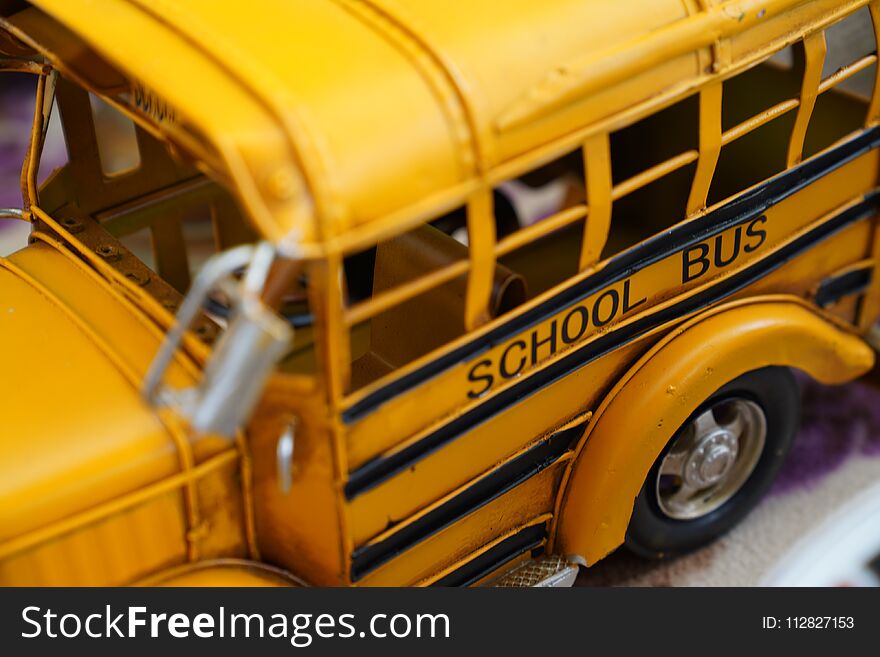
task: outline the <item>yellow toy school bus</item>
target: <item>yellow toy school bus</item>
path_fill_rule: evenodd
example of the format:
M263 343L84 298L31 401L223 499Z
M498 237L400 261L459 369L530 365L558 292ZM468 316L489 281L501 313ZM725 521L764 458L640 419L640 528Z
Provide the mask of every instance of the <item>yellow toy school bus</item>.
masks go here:
M254 0L246 4L181 0L0 1L2 70L36 80L34 127L22 174L23 207L3 214L33 224L29 246L0 261L0 343L3 353L0 503L0 582L7 584L561 585L623 544L643 555L662 556L698 548L740 520L767 490L796 432L799 401L792 368L830 385L855 379L873 367L872 328L880 315L878 188L880 125L876 42L856 61L837 62L831 35L860 16L878 28L880 3L866 0L481 0ZM50 173L40 168L40 153L59 120L69 161Z

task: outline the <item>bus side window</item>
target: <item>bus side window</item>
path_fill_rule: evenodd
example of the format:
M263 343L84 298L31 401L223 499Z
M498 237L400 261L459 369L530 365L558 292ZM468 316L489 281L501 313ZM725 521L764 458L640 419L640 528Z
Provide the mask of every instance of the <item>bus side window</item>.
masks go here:
M823 83L827 84L835 76L848 70L859 69L857 73L821 93L817 100L806 137L804 151L805 158L818 153L853 132L862 128L865 124L869 101L873 92L877 67L875 62L865 66L876 50L876 42L869 9L865 7L829 27L825 32L827 50L823 70Z
M799 43L797 48L786 48L771 59L756 65L723 82L722 97L722 130L724 134L722 148L708 196L709 207L785 170L788 149L796 114L796 107L790 101L799 97L803 74L803 46ZM779 112L772 119L757 127L751 127L750 121L769 111Z
M37 181L38 187L43 185L55 172L68 164L69 160L66 141L63 132L56 98L53 101L47 133L43 143L37 175Z
M37 90L38 76L27 73L4 71L0 75L0 112L2 112L4 129L0 134L0 152L3 156L0 160L0 168L6 180L16 180L21 174L21 168L29 147L29 137L34 115L34 106ZM18 185L6 184L0 191L0 207L11 208L22 207L22 192ZM4 221L0 226L0 230L5 231L11 226L18 226Z
M231 194L185 161L108 102L60 76L37 178L42 209L57 219L73 207L77 214L95 221L90 230L81 234L84 245L106 258L107 263L156 298L169 312L174 312L192 280L210 256L221 250L258 240L255 234ZM280 314L295 327L294 343L279 367L286 374L313 375L316 370L313 319L308 297L308 274L304 274L283 294ZM195 333L208 342L213 339L216 327L229 320L229 300L216 289L205 304L205 313L194 325Z
M351 377L350 391L354 391L387 375L464 334L464 310L469 262L466 223L457 221L463 211L459 210L438 221L442 226L454 226L455 237L431 224L421 224L403 234L384 240L377 245L346 256L343 263L346 304L345 317L350 333Z
M136 170L141 163L141 159L136 128L132 120L126 117L100 98L90 93L89 96L99 160L103 174L110 178Z
M21 175L22 165L28 152L38 86L38 75L8 70L4 68L0 72L0 115L2 119L0 135L0 174L7 183L0 190L0 208L21 208L23 200L21 186L10 181L17 181ZM0 226L0 256L5 256L25 246L30 232L30 223L25 221L1 221Z
M578 149L521 176L501 184L495 193L496 225L501 226L506 223L505 217L513 213L515 217L515 231L499 232L496 246L496 287L504 286L494 294L492 316L499 316L578 273L586 211L583 153Z
M634 124L611 134L610 139L613 195L614 200L610 230L602 259L615 255L673 226L685 218L687 202L698 156L699 140L699 96L693 95Z

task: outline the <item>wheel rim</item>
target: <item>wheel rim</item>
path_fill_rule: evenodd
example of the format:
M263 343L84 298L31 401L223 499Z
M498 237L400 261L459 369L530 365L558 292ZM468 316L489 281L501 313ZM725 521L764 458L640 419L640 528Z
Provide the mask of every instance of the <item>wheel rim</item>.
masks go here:
M767 434L767 422L763 409L753 401L741 398L730 398L718 402L702 412L681 431L661 463L656 479L656 497L659 508L668 517L679 520L693 520L704 516L719 508L734 496L744 485L756 467L765 446Z

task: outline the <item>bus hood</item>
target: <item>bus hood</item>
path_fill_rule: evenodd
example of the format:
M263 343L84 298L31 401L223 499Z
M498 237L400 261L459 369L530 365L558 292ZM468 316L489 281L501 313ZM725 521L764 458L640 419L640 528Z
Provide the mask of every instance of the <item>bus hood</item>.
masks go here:
M141 378L159 344L160 333L137 316L134 310L109 290L105 283L78 261L51 246L37 242L7 259L0 259L0 357L0 500L0 555L9 554L39 531L49 531L56 524L180 471L179 457L172 435L138 393Z

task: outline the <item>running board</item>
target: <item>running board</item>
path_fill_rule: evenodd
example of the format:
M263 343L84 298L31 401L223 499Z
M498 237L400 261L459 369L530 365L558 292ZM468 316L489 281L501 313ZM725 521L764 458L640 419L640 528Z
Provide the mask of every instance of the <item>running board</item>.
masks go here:
M549 555L527 560L490 582L486 586L523 588L538 587L572 587L578 573L578 566L557 555Z

